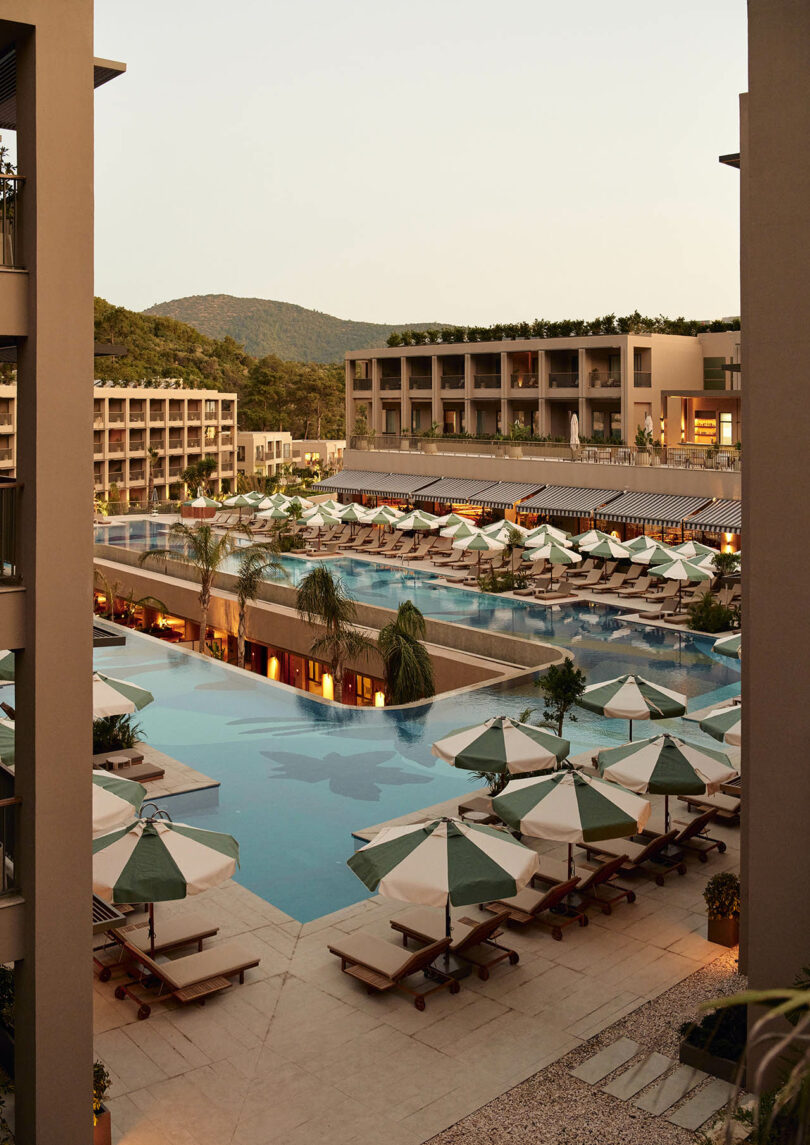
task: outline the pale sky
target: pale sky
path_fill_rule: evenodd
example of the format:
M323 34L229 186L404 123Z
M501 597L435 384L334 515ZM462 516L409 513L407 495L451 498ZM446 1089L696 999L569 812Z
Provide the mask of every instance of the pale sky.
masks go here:
M345 318L380 322L441 321L464 324L641 312L705 318L739 313L738 173L717 163L718 154L738 150L738 93L746 89L744 0L366 0L96 0L96 55L126 60L128 73L96 92L96 293L131 309L189 294L225 293L294 302Z

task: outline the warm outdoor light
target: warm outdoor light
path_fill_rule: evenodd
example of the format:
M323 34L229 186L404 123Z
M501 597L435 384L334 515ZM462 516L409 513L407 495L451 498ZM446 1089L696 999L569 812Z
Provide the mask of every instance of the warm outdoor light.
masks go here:
M385 706L385 700L384 693L380 691L376 691L374 695L374 707L381 708Z
M334 684L332 675L330 673L324 672L322 678L322 693L323 697L331 700L334 699Z
M268 668L268 678L275 680L280 680L280 664L279 660L276 656L272 656L269 661Z

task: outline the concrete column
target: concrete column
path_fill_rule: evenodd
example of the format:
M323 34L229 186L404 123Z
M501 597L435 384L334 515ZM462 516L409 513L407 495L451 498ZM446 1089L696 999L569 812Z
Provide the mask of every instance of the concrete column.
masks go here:
M500 354L501 398L500 406L501 418L501 432L505 434L509 432L510 426L509 412L507 395L509 391L510 382L508 370L508 353L503 350Z
M374 358L371 362L372 391L368 399L368 418L370 427L378 433L382 433L384 429L382 415L380 387L380 359Z
M587 403L588 384L587 369L587 351L583 348L578 348L578 363L579 383L577 412L578 416L580 436L591 436L592 427L589 423L589 411Z
M346 360L344 365L345 385L345 420L347 440L351 438L354 421L354 409L353 382L355 371L354 363L350 360ZM147 437L148 439L148 415L146 415Z
M29 274L29 335L19 346L18 428L20 445L22 575L26 590L25 646L16 665L17 793L23 800L16 867L25 901L24 958L16 964L16 1136L18 1141L52 1145L91 1141L92 995L90 906L92 815L90 772L92 705L92 646L89 607L92 584L92 538L88 491L92 487L93 333L93 16L91 0L74 0L70 3L30 5L36 27L18 39L18 165L26 179L24 255Z
M473 389L472 366L472 355L465 352L464 359L465 389L464 390L464 430L468 433L475 433L475 428L473 422L472 401Z
M628 444L632 444L635 436L635 430L631 425L633 414L633 348L630 344L630 340L626 338L620 349L621 395L621 436ZM657 430L653 436L658 437Z
M434 354L431 359L431 375L432 379L431 390L432 409L431 420L442 427L443 423L443 419L441 395L440 367L439 356Z
M411 427L411 399L409 387L409 379L408 358L404 356L400 359L401 377L401 397L400 420L400 433L406 435L410 433Z

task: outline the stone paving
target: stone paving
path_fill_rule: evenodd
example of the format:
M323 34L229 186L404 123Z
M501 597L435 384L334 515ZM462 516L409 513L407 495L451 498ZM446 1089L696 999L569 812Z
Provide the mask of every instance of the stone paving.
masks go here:
M638 879L638 901L607 916L592 912L588 928L569 928L559 943L545 931L510 930L504 940L521 953L518 966L498 965L487 982L468 976L457 997L443 991L431 996L421 1014L403 994L369 995L340 969L326 944L359 928L391 939L390 919L405 905L376 897L302 925L234 882L185 902L163 906L167 913L202 912L220 924L219 940L236 936L262 959L245 981L199 1007L158 1003L147 1021L138 1022L133 1002L114 999L114 982L95 984L96 1051L114 1075L110 1097L115 1141L133 1145L304 1145L321 1137L336 1145L418 1145L557 1059L717 957L721 950L706 941L702 888L711 872L738 867L738 828L719 827L717 833L729 843L729 851L703 865L691 859L686 877L670 876L662 888L646 877ZM537 850L562 859L565 850L536 840ZM654 821L662 817L662 801L654 798Z

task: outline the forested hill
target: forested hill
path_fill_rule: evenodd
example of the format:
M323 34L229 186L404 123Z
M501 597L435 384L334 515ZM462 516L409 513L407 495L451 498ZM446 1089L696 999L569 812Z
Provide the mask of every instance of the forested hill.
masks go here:
M323 363L341 361L348 350L384 346L390 334L428 326L441 327L441 323L416 323L392 325L346 320L290 303L254 298L245 298L219 294L186 297L157 304L147 309L143 314L173 318L189 324L205 335L219 340L229 336L245 346L247 352L258 357L275 355L283 359Z

